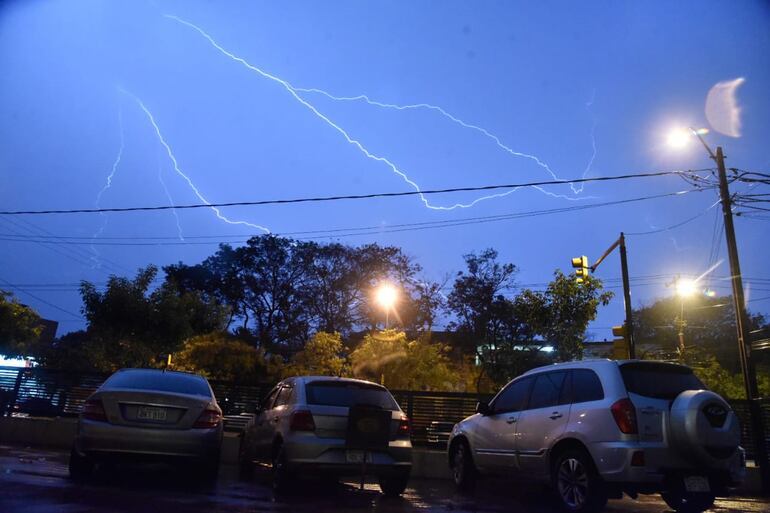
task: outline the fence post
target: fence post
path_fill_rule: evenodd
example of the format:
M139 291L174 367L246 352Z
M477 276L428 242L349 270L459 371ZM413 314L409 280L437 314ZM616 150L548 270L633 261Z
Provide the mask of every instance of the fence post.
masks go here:
M413 418L414 404L414 396L412 392L411 391L407 393L407 410L406 414L409 419L411 424Z
M17 373L17 376L15 382L14 387L9 400L6 406L6 410L5 415L10 416L17 402L23 376L26 369L20 368Z

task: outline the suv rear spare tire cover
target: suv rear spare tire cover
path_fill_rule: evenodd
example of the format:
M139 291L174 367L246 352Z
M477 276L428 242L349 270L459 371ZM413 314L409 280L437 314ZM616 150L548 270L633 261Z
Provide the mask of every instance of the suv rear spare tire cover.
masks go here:
M673 446L681 452L684 457L706 464L713 464L726 461L735 453L740 441L740 429L738 417L725 400L716 393L705 390L689 390L681 393L674 401L671 408L670 427Z

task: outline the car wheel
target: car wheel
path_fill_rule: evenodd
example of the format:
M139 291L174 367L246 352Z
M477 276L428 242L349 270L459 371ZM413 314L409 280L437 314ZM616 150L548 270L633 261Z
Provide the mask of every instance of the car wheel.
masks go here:
M80 481L90 477L94 469L94 463L87 457L79 453L74 446L71 450L69 462L69 475L73 480Z
M452 446L450 457L452 476L457 489L464 492L469 492L475 490L477 471L473 462L468 443L461 439Z
M284 447L281 445L275 449L272 464L272 485L274 493L279 494L287 494L291 489L293 478L287 467L287 456Z
M252 475L255 467L254 460L248 449L246 438L242 437L240 442L238 458L240 472L241 476L248 477Z
M388 497L397 497L403 494L408 484L410 473L407 471L400 471L395 473L383 475L379 477L379 482L380 488L383 494Z
M578 513L600 511L606 504L608 497L604 484L596 471L590 456L581 450L568 450L557 457L552 470L552 482L562 509L569 512Z
M677 512L682 513L700 513L713 507L715 499L714 495L706 493L690 493L683 491L671 491L661 493L661 496L668 506Z
M200 464L201 465L197 473L200 480L206 484L212 484L216 483L218 477L220 464L220 456L219 452L217 452L204 459Z

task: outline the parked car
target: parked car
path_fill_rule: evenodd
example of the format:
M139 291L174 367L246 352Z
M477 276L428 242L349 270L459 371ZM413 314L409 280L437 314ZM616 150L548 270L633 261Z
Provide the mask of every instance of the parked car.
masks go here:
M193 468L199 476L208 480L214 480L218 474L220 450L223 434L222 412L206 379L197 374L150 369L123 369L114 373L87 399L79 418L76 437L71 453L69 464L70 475L77 479L86 477L93 471L95 464L107 461L135 460L146 461L163 461L193 464Z
M552 365L532 370L509 383L487 404L479 403L476 414L455 425L448 444L449 462L456 486L464 490L471 490L478 475L501 473L550 483L564 509L571 512L597 511L604 507L608 498L620 498L624 492L633 497L640 493L659 493L672 509L683 512L701 512L711 507L716 496L725 495L745 477L745 453L739 445L740 433L738 418L724 399L707 389L687 366L661 362L595 360Z
M406 488L411 470L412 456L409 421L391 394L385 387L366 381L342 378L305 376L286 379L277 385L266 397L255 416L247 425L241 442L240 461L243 470L248 471L253 467L255 459L272 463L274 487L278 493L296 487L296 481L300 476L347 477L361 478L364 474L378 478L382 492L390 497L400 495Z

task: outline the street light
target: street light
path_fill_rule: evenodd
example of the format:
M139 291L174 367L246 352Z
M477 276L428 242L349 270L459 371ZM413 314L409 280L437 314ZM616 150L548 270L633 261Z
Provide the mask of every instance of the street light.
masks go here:
M375 295L377 303L385 310L386 316L385 329L389 329L389 314L396 302L398 297L398 292L395 286L389 283L385 282L378 287Z
M770 491L770 466L768 462L768 454L764 442L764 427L762 421L762 414L757 399L759 395L750 339L743 287L732 213L732 198L730 194L727 178L724 154L721 146L717 147L715 152L710 148L703 137L708 131L704 129L697 130L689 128L690 133L698 139L707 152L710 158L716 162L718 173L720 195L730 268L733 304L736 317L736 323L739 355L746 393L750 405L751 419L756 449L756 458L759 462L761 478L764 491ZM674 144L680 141L680 136L673 137L669 136L669 143Z
M680 297L685 298L693 296L697 291L697 283L695 280L678 278L676 282L676 292Z

